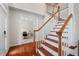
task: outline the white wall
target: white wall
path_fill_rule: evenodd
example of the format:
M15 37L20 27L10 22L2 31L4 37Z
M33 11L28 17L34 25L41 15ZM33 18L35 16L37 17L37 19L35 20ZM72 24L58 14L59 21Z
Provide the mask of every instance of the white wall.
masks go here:
M8 5L6 4L0 4L0 15L1 13L0 18L0 55L5 55L7 52L9 48L9 37L8 32L9 34L8 29L8 13L9 9L8 11ZM4 35L4 29L6 31L6 35Z
M66 19L68 16L68 8L60 12L60 16L62 19Z
M31 31L33 32L35 26L38 25L37 21L42 21L43 17L43 16L29 12L17 9L13 8L10 8L10 13L9 18L10 16L9 20L10 26L10 45L12 46L20 44L28 43L33 41L33 36L32 38L23 40L22 33L24 31L28 31L26 32Z
M77 18L75 13L77 10L77 8L75 8L75 4L74 3L70 3L72 4L69 4L69 15L72 14L72 17L69 23L69 29L70 27L69 34L69 40L70 44L68 45L78 46L78 41L76 34L78 32L75 30L77 30L76 26L77 28L76 23L77 25L76 21L77 19L75 18ZM71 52L75 55L78 55L78 47L76 49L75 48L73 52ZM78 11L77 14L78 16ZM70 33L71 33L71 34L70 35Z
M79 40L79 4L77 3L78 4L74 4L74 8L76 20L75 18L76 22L76 25L75 23L76 27L76 36L77 38L75 39Z
M74 2L74 10L75 14L74 12L75 16L75 22L76 34L75 32L76 39L78 43L77 42L78 46L78 50L77 48L78 51L77 52L79 56L79 3L77 3L75 4Z
M11 3L13 4L8 4L12 7L13 7L21 9L35 13L42 15L45 15L46 13L46 7L45 3Z

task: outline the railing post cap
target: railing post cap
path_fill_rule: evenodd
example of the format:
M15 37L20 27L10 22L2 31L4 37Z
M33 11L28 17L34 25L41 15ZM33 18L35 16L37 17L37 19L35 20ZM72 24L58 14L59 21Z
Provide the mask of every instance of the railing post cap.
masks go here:
M63 33L61 32L56 32L56 33L61 35Z

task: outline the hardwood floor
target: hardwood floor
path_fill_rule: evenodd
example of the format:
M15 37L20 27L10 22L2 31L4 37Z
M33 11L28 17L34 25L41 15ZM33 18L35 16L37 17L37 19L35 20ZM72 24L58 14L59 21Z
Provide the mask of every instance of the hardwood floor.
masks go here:
M10 48L6 56L32 56L36 53L35 52L33 44L35 43L27 43L29 44L24 44L15 46Z

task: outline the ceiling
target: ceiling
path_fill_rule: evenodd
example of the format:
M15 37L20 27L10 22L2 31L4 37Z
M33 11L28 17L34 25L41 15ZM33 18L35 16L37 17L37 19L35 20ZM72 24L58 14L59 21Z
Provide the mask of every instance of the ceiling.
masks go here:
M47 7L52 8L58 8L59 5L60 7L60 9L64 9L64 8L68 7L68 3L46 3Z
M46 4L44 3L12 3L8 5L11 7L12 7L20 9L34 13L42 15L46 15Z
M57 10L57 6L60 6L60 10L65 8L69 6L68 5L67 3L10 3L9 5L10 7L14 7L20 9L27 11L28 11L42 15L46 15L47 13L47 8L56 8Z

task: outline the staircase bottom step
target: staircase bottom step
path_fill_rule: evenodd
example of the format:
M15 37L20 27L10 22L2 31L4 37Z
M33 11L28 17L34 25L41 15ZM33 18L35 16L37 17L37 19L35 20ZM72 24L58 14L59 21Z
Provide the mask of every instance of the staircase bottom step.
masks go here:
M38 49L46 56L54 56L52 54L47 51L47 50L42 47Z
M69 56L74 56L76 55L68 54L70 55L66 55Z
M58 53L58 48L45 42L44 44L43 42L43 44L54 51Z
M35 55L36 56L41 56L38 51Z

